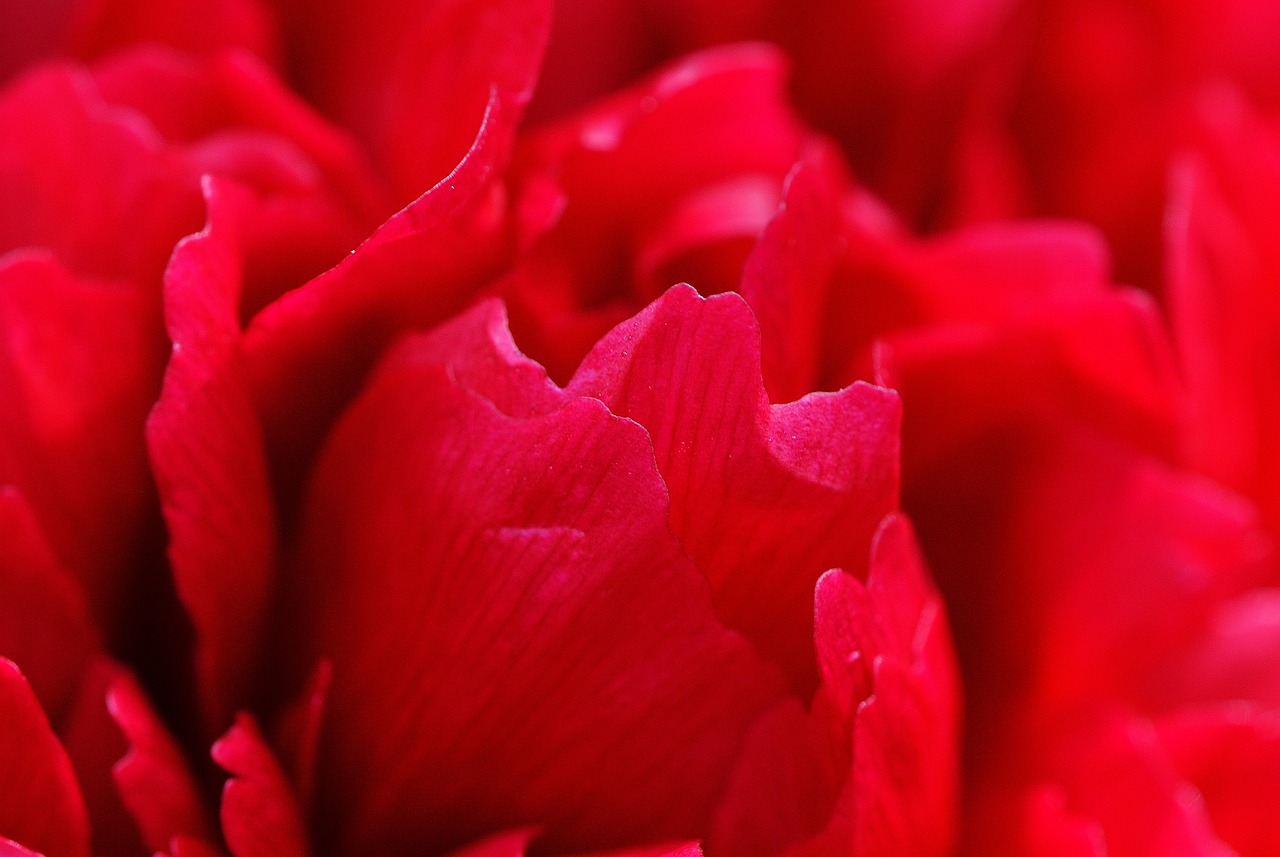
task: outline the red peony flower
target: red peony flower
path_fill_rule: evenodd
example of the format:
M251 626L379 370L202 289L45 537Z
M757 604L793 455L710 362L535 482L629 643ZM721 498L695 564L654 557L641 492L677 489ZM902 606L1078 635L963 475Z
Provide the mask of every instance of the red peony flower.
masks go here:
M944 3L708 3L329 0L86 0L33 5L0 0L0 692L0 851L21 855L663 855L1271 855L1280 840L1271 808L1280 782L1277 555L1280 515L1276 232L1266 190L1276 183L1274 12L1260 4L950 0ZM1022 214L1083 217L1087 222L1008 220Z
M788 404L769 404L758 324L743 298L668 287L704 246L736 241L723 267L772 219L804 135L781 101L777 56L754 47L698 57L594 112L524 141L505 171L546 23L540 10L473 2L358 18L342 3L273 17L249 2L207 8L208 29L149 3L97 3L64 18L63 49L97 61L24 73L9 88L3 177L36 213L0 222L13 283L9 288L7 381L27 406L2 436L16 552L4 585L16 611L0 695L15 736L5 794L14 795L0 828L16 854L265 853L581 853L611 849L658 854L948 853L955 834L957 692L945 617L897 504L897 396L865 382L807 397L798 372L785 375ZM601 313L573 301L582 334L556 339L555 289L584 296L637 234L652 234L639 284ZM504 302L506 297L566 385L557 387L506 331ZM98 315L132 332L140 356L121 362L107 349L120 337L82 338ZM113 316L36 285L60 282L111 296ZM331 126L285 90L265 63L285 62L289 80L342 127ZM160 509L173 594L153 573ZM401 199L413 199L345 257L364 231ZM59 648L45 628L77 630L75 653ZM746 220L721 223L738 198L757 201ZM761 296L779 273L754 261ZM30 338L64 313L57 337ZM141 686L107 654L140 667ZM578 253L565 281L547 276ZM164 364L160 312L173 350Z

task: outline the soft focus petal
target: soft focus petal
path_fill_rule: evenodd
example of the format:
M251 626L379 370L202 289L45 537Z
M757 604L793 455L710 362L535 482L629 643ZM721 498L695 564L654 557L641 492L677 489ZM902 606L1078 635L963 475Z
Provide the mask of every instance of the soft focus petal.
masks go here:
M414 0L381 0L374 4L344 0L309 2L277 1L292 38L287 45L289 64L300 90L325 112L355 133L372 153L395 190L397 202L407 202L448 175L470 147L483 116L497 111L492 120L512 128L532 92L549 26L550 3L540 0L421 2Z
M96 58L134 43L147 42L159 43L190 53L212 54L230 47L245 48L267 59L276 59L280 53L273 19L258 0L99 0L81 0L78 6L71 46L77 55L86 59Z
M1197 788L1203 797L1216 834L1243 857L1273 857L1280 852L1280 822L1272 811L1280 798L1280 720L1274 710L1265 711L1244 705L1203 710L1192 710L1159 724L1159 734L1180 774Z
M85 808L70 762L26 681L12 662L0 658L0 716L4 719L0 733L0 761L6 773L0 781L0 834L48 857L86 857L90 854L89 831Z
M175 837L188 837L214 843L214 828L180 748L153 711L135 680L126 673L120 673L112 683L107 696L109 710L129 744L129 753L116 764L113 771L122 800L134 817L147 847L154 851L166 851Z
M1192 465L1256 500L1271 531L1280 533L1280 446L1273 440L1280 429L1280 406L1274 393L1280 378L1280 259L1274 247L1280 220L1267 201L1280 187L1280 132L1247 113L1241 104L1225 99L1205 102L1198 145L1177 173L1167 226L1170 308L1190 393L1191 420L1187 449Z
M232 777L223 787L221 816L223 835L232 854L237 857L303 857L310 853L304 821L296 796L284 773L251 717L241 714L228 732L212 746L212 756Z
M152 495L138 432L155 392L153 377L158 362L147 301L121 284L76 276L44 253L12 253L0 258L0 382L6 404L0 416L0 482L15 485L34 514L57 560L83 586L100 627L109 635L121 631L125 596L132 581Z
M15 488L0 488L0 655L24 666L26 677L51 720L57 723L71 703L83 672L98 645L98 635L90 617L83 593L53 556L28 505Z

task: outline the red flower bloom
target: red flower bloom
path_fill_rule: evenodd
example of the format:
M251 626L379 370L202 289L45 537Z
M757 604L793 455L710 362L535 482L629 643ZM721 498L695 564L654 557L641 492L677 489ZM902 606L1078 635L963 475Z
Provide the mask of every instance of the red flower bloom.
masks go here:
M248 3L217 8L206 32L148 4L101 3L71 21L71 51L104 58L90 70L38 70L9 89L16 117L7 173L33 200L63 207L4 224L10 247L36 246L65 277L109 277L134 303L121 319L157 345L158 281L168 251L204 201L206 227L176 244L163 275L164 325L174 346L145 433L178 601L190 621L191 671L175 685L158 659L142 658L148 683L198 760L205 740L223 734L211 754L227 775L217 822L203 791L221 778L199 761L185 761L138 688L100 655L91 624L74 660L44 660L49 642L18 624L7 653L31 661L38 700L14 668L4 687L50 810L38 818L30 800L0 818L0 835L52 854L240 854L468 849L472 854L640 849L627 853L947 853L954 835L957 694L945 619L904 519L897 513L897 396L867 383L803 398L802 374L761 362L761 332L742 298L665 289L690 252L736 240L739 252L772 217L803 133L780 103L776 56L754 48L697 58L592 115L524 143L516 167L503 174L535 67L545 17L538 10L478 3L431 7L384 51L385 17L355 17L344 3L317 9L309 38L300 39L288 9L278 32ZM142 410L155 397L160 360L118 364L97 349L72 380L95 388L98 366L118 371L128 406L111 405L108 421L122 448L100 453L97 418L79 417L72 445L141 484L135 509L92 492L84 502L86 519L140 544L114 553L61 523L56 482L30 475L17 490L39 500L23 525L59 538L58 561L119 557L126 570L101 574L121 590L150 545L146 521L154 513L140 451ZM606 314L582 306L586 334L545 341L565 388L515 349L499 302L482 302L447 324L438 324L486 290L512 298L531 330L557 321L546 311L555 280L538 278L563 254L596 253L604 268L581 258L568 286L574 294L613 262L633 235L652 234L640 286ZM92 597L104 620L146 613L147 626L120 634L122 654L154 641L186 651L153 612L173 609L162 596L147 606ZM288 58L290 79L361 142L361 150L273 84L270 71L228 44ZM75 614L76 585L53 574L32 597L45 619ZM13 377L33 387L66 346L12 353ZM53 192L100 138L121 141L104 150L113 170ZM326 271L387 201L408 198L449 173ZM67 694L86 693L96 732L62 723ZM197 51L212 58L116 49L142 36ZM18 422L35 462L62 454ZM755 198L756 211L738 224L721 224L737 198ZM779 274L768 257L753 264L761 296ZM10 330L26 333L48 309L12 317ZM64 229L68 212L86 211L92 229ZM100 764L128 750L111 787ZM81 404L80 390L33 402ZM40 106L46 88L67 98L58 109ZM788 398L771 406L761 373ZM77 747L95 749L94 764L77 764ZM685 122L695 129L682 142L668 137ZM102 228L132 223L127 240Z

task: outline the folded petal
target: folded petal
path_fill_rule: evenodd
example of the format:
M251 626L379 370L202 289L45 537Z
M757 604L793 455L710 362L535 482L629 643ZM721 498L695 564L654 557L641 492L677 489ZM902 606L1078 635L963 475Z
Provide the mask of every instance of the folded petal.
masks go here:
M652 437L658 465L671 495L671 525L686 551L711 582L719 614L788 670L798 688L811 688L815 673L812 650L812 591L820 574L837 566L857 576L865 575L870 539L880 521L896 504L899 403L893 392L861 383L832 394L813 394L788 405L770 406L761 378L760 335L747 304L734 294L702 299L688 286L674 288L639 315L615 329L588 355L566 391L600 399L615 413L641 423Z
M262 432L238 364L239 302L243 277L238 218L245 200L235 189L208 178L204 187L210 216L205 229L179 243L165 275L166 319L173 347L161 395L147 422L147 441L169 533L169 555L178 592L196 632L196 678L204 730L213 734L228 722L234 708L247 702L260 652L263 623L275 582L276 535Z
M180 748L151 708L142 690L130 675L123 671L115 677L108 692L108 708L130 746L128 754L115 764L113 772L122 800L134 817L146 846L153 851L166 851L176 836L215 842L214 827Z
M39 704L23 676L11 661L0 659L0 717L4 721L0 733L0 764L5 772L0 784L0 835L48 857L86 857L90 854L89 827L83 800L70 763Z
M5 404L0 420L0 483L14 485L33 514L58 563L83 586L99 626L109 635L122 631L125 594L135 575L152 496L138 432L154 394L160 358L152 330L153 318L147 301L121 284L74 275L45 253L12 253L0 258L0 382Z
M23 665L26 677L51 720L57 723L71 704L82 675L98 645L98 635L89 614L83 592L53 556L31 510L19 492L11 486L0 488L0 655Z
M221 817L223 834L233 857L305 857L310 851L305 824L296 794L251 716L242 713L228 732L212 746L212 757L232 776L223 787Z
M421 850L463 842L486 830L529 824L545 826L548 847L581 849L699 834L752 719L780 693L777 677L713 617L705 582L670 533L665 492L646 432L589 399L575 399L547 415L515 420L449 378L446 365L415 359L413 346L401 347L334 432L313 485L288 602L306 663L319 654L332 659L334 672L320 766L320 812L343 847Z
M278 0L286 23L291 70L301 92L360 139L373 154L396 190L397 202L404 203L446 177L467 151L484 116L505 126L509 135L530 97L550 24L550 3L537 2L416 2L412 0L381 0L374 4L344 0L300 3Z

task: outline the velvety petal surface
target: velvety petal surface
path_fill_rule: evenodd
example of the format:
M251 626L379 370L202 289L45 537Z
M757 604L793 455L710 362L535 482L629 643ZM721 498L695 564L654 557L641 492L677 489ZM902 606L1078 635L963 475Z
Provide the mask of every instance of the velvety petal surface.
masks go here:
M761 378L760 334L747 303L734 294L703 299L685 285L673 289L639 315L615 329L587 357L566 391L600 399L615 413L642 424L652 438L658 465L671 496L671 525L683 546L712 584L718 613L732 626L742 629L762 652L785 667L800 690L811 689L815 671L812 650L812 587L824 570L840 566L856 576L865 575L870 539L881 519L896 505L899 403L892 391L859 383L835 393L811 395L790 404L770 406Z
M348 849L384 848L396 853L457 844L484 831L530 823L545 826L548 847L577 850L699 834L752 719L780 693L779 678L714 618L705 581L670 532L666 495L645 430L611 414L597 401L576 398L543 415L514 419L453 379L465 375L466 352L453 376L427 340L420 358L417 340L400 347L333 434L312 488L288 600L308 611L291 613L304 656L328 656L335 666L320 768L321 833Z

